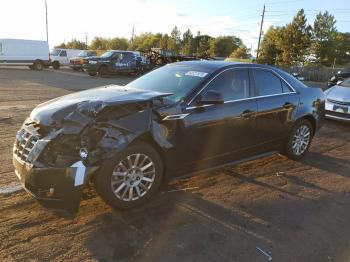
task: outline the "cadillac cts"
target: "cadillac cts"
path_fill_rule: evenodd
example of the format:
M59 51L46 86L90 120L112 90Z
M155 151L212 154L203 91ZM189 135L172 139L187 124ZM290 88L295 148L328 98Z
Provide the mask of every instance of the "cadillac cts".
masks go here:
M321 126L325 112L325 101L323 93L320 89L308 87L290 75L276 68L261 65L208 61L193 61L170 64L153 71L124 86L105 86L71 94L40 104L34 109L17 134L13 152L13 161L15 172L26 190L44 206L73 213L78 210L83 187L89 180L93 182L98 193L105 202L116 208L131 208L142 204L156 193L162 183L172 177L215 168L256 158L278 152L284 154L292 159L299 159L305 155L315 133Z

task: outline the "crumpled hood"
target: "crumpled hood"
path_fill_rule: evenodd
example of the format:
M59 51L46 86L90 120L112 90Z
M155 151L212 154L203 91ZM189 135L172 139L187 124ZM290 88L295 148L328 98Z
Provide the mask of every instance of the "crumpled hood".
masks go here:
M338 101L350 102L350 87L339 86L335 86L331 88L330 87L329 91L326 91L326 95L328 99L330 99Z
M85 109L98 111L101 110L107 106L112 106L116 105L146 101L159 97L167 96L172 94L167 93L163 93L147 90L137 89L114 85L110 85L91 89L66 95L46 102L39 105L33 110L29 118L43 125L48 126L60 120L75 111L82 111Z

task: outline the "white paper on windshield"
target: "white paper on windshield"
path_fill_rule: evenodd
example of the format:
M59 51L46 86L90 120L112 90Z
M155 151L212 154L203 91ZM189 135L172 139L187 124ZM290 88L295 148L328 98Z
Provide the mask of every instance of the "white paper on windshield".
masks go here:
M189 76L201 77L202 78L206 76L208 73L195 71L189 71L184 75Z

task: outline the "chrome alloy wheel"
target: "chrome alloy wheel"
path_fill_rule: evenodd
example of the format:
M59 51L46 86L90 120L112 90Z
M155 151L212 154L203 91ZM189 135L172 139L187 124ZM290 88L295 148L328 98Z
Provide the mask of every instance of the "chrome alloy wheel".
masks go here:
M292 145L293 153L298 156L304 153L307 149L309 145L311 136L311 132L310 128L306 125L301 125L296 131L293 137Z
M152 186L155 179L155 166L151 158L144 154L132 154L123 159L114 169L111 178L111 184L112 190L117 198L123 201L131 201L136 200L144 196L149 190Z

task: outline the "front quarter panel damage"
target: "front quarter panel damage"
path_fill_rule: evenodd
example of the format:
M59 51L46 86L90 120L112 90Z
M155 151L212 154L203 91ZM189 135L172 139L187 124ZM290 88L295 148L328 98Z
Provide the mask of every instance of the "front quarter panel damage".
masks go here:
M142 103L144 104L137 103L131 107L127 105L118 105L111 107L100 104L97 112L96 106L88 107L85 105L70 113L65 117L61 119L61 126L50 132L44 139L47 152L47 155L57 154L53 168L59 167L61 175L58 182L58 196L61 200L54 204L51 208L64 210L73 213L78 210L83 188L89 179L98 169L105 160L115 158L118 153L124 149L136 139L146 134L150 135L155 143L161 148L168 149L173 146L168 140L167 136L169 133L166 126L160 123L159 118L152 108L152 102ZM64 139L71 136L76 138L75 142L68 140L65 143L75 144L75 150L70 149L58 155L57 144L64 148ZM82 148L86 149L87 153L86 157L79 156L79 151ZM38 153L33 155L33 160L42 160ZM50 145L54 140L56 144L50 149Z

